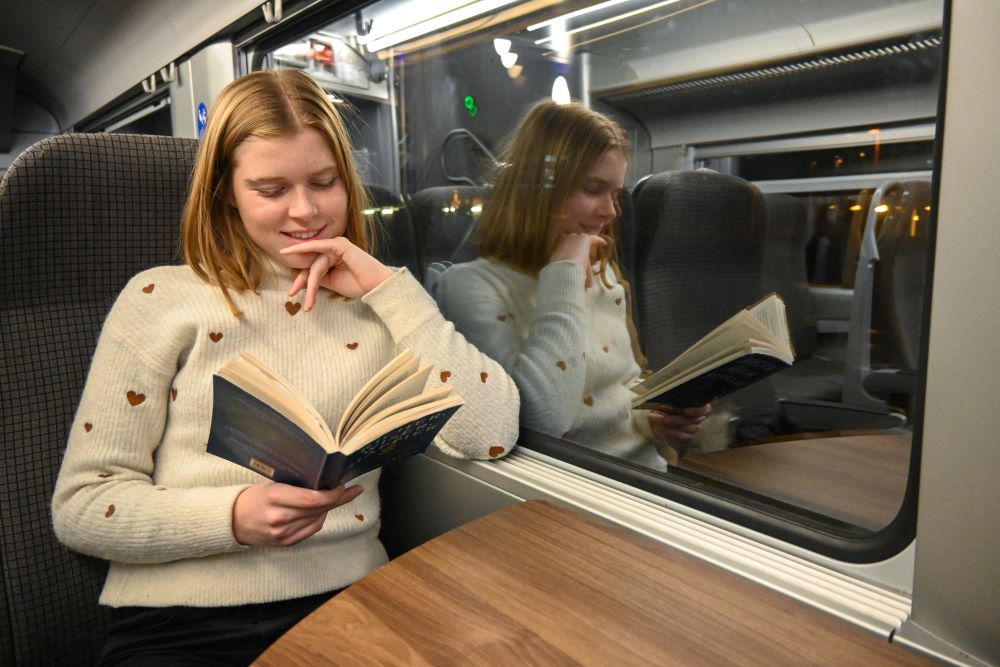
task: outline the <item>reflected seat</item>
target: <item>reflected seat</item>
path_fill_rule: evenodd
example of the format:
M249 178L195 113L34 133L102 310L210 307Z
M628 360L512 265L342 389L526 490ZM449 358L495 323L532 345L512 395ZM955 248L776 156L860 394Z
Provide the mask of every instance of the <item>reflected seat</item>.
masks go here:
M845 403L885 410L890 400L898 399L909 407L914 392L921 351L921 339L931 226L931 183L926 180L886 181L875 192L866 222L854 284L854 296L851 327L849 333L843 399Z
M780 398L800 398L839 401L843 390L844 364L819 355L816 307L809 290L807 274L806 246L809 236L805 206L799 198L784 194L765 194L764 198L766 214L766 226L763 273L764 292L777 292L785 303L790 335L796 356L795 365L776 374L773 379Z
M410 195L409 204L418 251L419 262L423 272L425 286L431 289L441 271L450 264L470 261L478 257L474 239L474 232L483 208L487 204L492 189L484 186L455 185L426 188Z
M390 266L407 267L418 281L422 280L422 271L416 238L411 217L407 206L400 195L380 186L366 185L365 188L369 194L370 216L375 229L376 255L382 262Z
M96 603L107 571L105 562L74 553L58 542L51 527L50 502L70 426L105 314L132 275L153 266L180 262L180 221L198 143L183 138L106 134L68 134L44 140L26 149L12 164L0 184L0 260L2 299L3 360L0 375L4 435L0 460L0 516L3 522L2 560L4 603L0 610L0 625L11 630L3 639L0 664L91 664L103 643L107 611Z
M760 300L764 296L763 273L765 214L763 197L757 188L746 180L709 171L670 171L653 175L644 181L634 201L635 227L635 321L641 346L652 370L659 369L737 311ZM780 408L773 381L769 377L727 396L724 401L738 410L737 440L752 440L777 435L781 430Z

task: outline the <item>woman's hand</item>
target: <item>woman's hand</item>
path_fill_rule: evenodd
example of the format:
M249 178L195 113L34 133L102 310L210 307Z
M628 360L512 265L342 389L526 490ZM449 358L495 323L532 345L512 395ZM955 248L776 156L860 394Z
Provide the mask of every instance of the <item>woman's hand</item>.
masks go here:
M304 286L306 290L304 309L308 312L314 306L319 286L350 298L358 298L366 294L392 275L392 271L376 259L353 244L345 236L335 238L304 242L282 249L281 253L286 255L308 253L315 253L316 257L308 269L299 269L289 292L289 296L297 295Z
M608 245L608 241L605 237L593 234L577 233L563 233L560 238L550 258L550 263L567 260L574 262L584 269L586 276L585 288L590 288L593 283L593 269L594 255L597 249Z
M702 423L711 412L712 408L710 404L682 409L665 404L659 404L649 414L649 421L655 438L661 441L683 443L689 441L700 429Z
M320 530L330 510L350 502L360 495L364 490L359 484L346 488L342 485L330 490L317 491L274 482L263 482L249 487L239 494L233 507L233 535L240 544L277 547L293 545L311 536Z

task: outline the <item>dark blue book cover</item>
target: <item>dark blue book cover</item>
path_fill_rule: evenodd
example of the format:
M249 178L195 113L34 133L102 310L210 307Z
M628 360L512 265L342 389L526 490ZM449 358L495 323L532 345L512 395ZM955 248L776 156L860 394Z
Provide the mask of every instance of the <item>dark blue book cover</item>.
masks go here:
M679 407L690 407L703 405L723 396L748 386L791 365L780 359L766 354L751 353L723 364L664 392L644 399L644 403L664 403Z
M349 455L338 452L327 453L323 447L292 421L261 400L216 374L213 378L213 411L207 452L251 469L274 481L309 488L331 488L387 463L423 452L459 406L451 406L406 424L380 437Z

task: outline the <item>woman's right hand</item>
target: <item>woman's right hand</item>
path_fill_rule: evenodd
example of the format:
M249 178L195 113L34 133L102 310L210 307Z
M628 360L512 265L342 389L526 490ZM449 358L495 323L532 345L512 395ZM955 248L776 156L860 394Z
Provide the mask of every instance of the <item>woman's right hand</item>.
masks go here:
M561 261L572 261L584 269L586 277L585 287L590 288L593 283L593 256L595 249L606 246L609 242L605 237L593 234L579 233L563 233L560 238L550 258L550 263Z
M236 540L242 545L276 546L291 546L309 537L319 531L325 521L328 512L357 498L365 490L359 484L346 488L342 485L330 490L317 491L274 482L263 482L247 488L238 495L233 510L233 533Z

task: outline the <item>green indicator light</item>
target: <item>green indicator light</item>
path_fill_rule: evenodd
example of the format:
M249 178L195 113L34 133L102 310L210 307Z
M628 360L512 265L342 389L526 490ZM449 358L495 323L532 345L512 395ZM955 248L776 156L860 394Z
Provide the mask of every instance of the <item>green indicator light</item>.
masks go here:
M466 95L464 99L464 105L468 112L471 117L475 117L478 112L478 108L476 107L474 98L470 95Z

